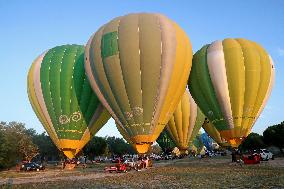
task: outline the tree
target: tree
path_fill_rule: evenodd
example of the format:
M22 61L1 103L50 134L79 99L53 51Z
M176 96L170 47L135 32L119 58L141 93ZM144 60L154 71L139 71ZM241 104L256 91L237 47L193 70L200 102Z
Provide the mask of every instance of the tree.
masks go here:
M244 151L249 150L260 149L265 147L265 144L263 140L263 136L260 135L256 133L250 133L246 138L241 144L239 147L240 150Z
M30 161L37 155L39 154L39 150L38 148L33 142L31 137L27 135L23 135L21 139L20 138L18 145L20 158L21 156L23 160Z
M40 155L41 161L48 160L48 161L57 159L56 160L60 159L61 151L58 150L58 149L51 139L46 133L47 132L42 132L44 133L38 134L33 135L32 140L33 138L33 143L37 145L38 146Z
M108 147L112 154L118 155L129 154L134 154L134 151L131 145L125 142L124 139L120 138L117 138L113 136L114 137L106 137L106 140Z
M24 159L29 159L30 161L31 157L30 156L34 157L35 154L37 154L37 146L33 143L32 139L26 132L25 124L16 122L11 122L7 124L6 122L1 122L0 125L1 134L0 155L0 168L8 168L16 164L17 161L20 161Z
M162 148L158 145L160 144L155 144L151 146L150 153L159 154L162 152Z
M101 137L94 136L87 144L83 149L84 154L90 157L88 158L93 160L95 156L99 156L104 154L106 152L107 148L107 144L105 139Z
M284 143L284 121L279 124L268 127L263 133L264 141L267 145L273 145L279 148L281 152L282 153L283 153Z

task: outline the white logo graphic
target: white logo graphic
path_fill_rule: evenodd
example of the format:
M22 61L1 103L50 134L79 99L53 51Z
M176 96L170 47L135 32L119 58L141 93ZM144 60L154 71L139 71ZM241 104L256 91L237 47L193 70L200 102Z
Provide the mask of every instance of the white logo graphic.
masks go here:
M129 120L133 118L133 116L138 116L143 114L143 108L136 106L138 107L134 107L132 111L128 112L124 112L124 114L126 118L126 120Z
M212 110L210 110L209 112L208 110L208 115L211 116L215 115L214 114Z
M66 124L72 122L70 121L77 122L82 119L81 113L78 111L79 112L75 112L69 117L66 115L60 115L59 120L60 124Z

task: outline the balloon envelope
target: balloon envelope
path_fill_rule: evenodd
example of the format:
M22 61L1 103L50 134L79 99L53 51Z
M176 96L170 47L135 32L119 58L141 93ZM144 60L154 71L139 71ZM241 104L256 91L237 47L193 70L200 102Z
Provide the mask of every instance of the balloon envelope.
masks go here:
M201 127L204 121L205 116L203 114L199 109L190 94L186 89L181 100L166 127L167 130L177 147L180 149L181 153L182 153L188 149L188 146L190 142L194 139Z
M218 145L222 146L223 147L230 146L230 145L226 140L221 137L219 132L210 121L206 118L205 119L205 120L202 126L202 127L205 131L214 141L218 143Z
M63 151L68 158L73 158L84 146L97 131L106 123L110 116L106 109L103 106L91 88L87 76L85 75L84 62L84 46L76 45L63 45L51 49L45 52L34 61L28 73L28 93L29 99L34 111L49 135L58 148Z
M159 145L163 151L164 153L168 153L172 151L176 146L175 144L169 135L166 128L161 132L161 133L157 140L156 141Z
M176 107L184 91L190 70L191 66L192 52L190 41L184 31L175 23L164 16L159 14L152 14L143 13L139 14L131 14L116 18L104 25L90 38L86 47L85 66L92 87L103 104L108 110L115 120L128 135L131 140L137 145L150 144L156 140L170 118ZM141 151L137 148L138 152L142 152L145 148Z
M212 138L206 133L202 133L201 136L201 140L204 145L208 151L209 150L212 151L213 149L213 142L214 142Z
M195 101L206 116L217 129L220 133L221 137L225 138L233 147L237 147L241 142L250 132L253 125L263 109L266 103L271 91L274 78L274 69L272 59L262 47L256 43L245 39L228 39L221 41L216 41L208 45L206 45L196 52L193 58L193 64L189 80L189 89Z
M199 131L195 138L193 140L189 145L189 150L193 150L194 151L198 154L204 154L205 152L204 145L201 140L201 132Z

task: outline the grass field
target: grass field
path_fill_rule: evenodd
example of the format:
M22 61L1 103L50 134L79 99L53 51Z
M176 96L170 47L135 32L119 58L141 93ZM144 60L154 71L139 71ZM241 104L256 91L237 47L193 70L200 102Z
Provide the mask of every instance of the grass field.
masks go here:
M87 169L77 168L71 171L64 171L57 169L51 169L38 173L16 173L12 171L4 172L0 172L0 188L76 188L168 188L255 188L284 188L284 158L278 158L255 165L241 165L231 163L229 157L221 157L209 158L200 160L196 159L183 159L179 160L154 162L154 167L139 172L135 171L131 171L127 173L103 173L104 164L90 166Z

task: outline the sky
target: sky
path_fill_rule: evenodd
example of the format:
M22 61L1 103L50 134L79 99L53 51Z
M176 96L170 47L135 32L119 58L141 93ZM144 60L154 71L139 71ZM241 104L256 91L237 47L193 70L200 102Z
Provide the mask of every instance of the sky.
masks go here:
M284 121L284 114L282 109L284 105L284 24L284 1L268 0L219 1L157 0L153 1L147 0L139 1L133 0L99 1L51 0L47 1L41 0L0 0L0 7L0 121L16 121L25 123L28 128L33 128L40 134L44 129L34 113L29 102L27 94L27 74L33 60L44 51L59 45L70 44L86 44L91 35L102 25L116 17L130 13L144 12L161 13L178 23L188 35L191 41L194 52L206 44L229 37L234 38L245 38L259 43L267 50L274 60L276 74L274 87L270 98L263 112L251 131L261 134L269 126ZM115 127L114 121L110 120L96 135L101 136L120 136Z

